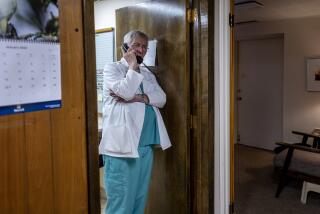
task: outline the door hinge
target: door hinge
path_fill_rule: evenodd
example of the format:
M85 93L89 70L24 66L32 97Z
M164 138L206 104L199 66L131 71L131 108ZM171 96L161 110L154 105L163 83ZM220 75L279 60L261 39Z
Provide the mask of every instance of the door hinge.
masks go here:
M229 214L233 214L234 212L234 203L232 202L229 206Z
M190 115L190 129L196 129L197 127L197 116L194 115Z
M234 14L229 13L229 25L230 27L234 27Z
M198 14L197 9L193 8L189 8L188 10L187 8L187 19L188 23L193 23L197 20Z

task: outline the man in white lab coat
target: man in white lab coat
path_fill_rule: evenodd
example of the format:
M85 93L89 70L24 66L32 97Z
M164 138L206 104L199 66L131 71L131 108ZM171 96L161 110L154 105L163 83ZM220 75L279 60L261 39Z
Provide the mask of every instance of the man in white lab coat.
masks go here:
M151 175L153 160L153 148L158 145L164 150L172 146L160 113L158 109L164 106L166 102L166 96L164 92L158 84L155 77L149 70L144 67L139 65L140 61L139 56L142 60L147 51L148 43L148 39L147 35L140 31L131 31L125 35L123 57L120 61L105 66L104 72L103 115L103 129L102 138L99 147L99 152L103 155L105 166L105 179L107 202L106 213L111 214L139 214L144 212Z

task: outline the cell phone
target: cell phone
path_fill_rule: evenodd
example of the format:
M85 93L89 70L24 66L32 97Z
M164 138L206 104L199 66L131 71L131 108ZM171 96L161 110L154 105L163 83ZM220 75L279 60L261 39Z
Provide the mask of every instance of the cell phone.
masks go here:
M126 53L128 51L129 47L127 43L123 43L122 46L123 51ZM139 64L141 64L143 62L143 58L140 56L136 56L137 62Z

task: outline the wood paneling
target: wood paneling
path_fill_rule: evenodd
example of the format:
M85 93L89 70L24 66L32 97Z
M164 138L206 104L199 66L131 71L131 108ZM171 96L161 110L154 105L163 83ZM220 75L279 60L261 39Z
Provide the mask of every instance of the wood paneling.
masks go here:
M198 12L197 20L192 25L192 53L190 61L192 62L191 83L191 113L194 119L194 123L191 134L191 140L192 144L191 167L192 171L191 175L192 181L192 213L213 213L213 207L214 201L213 197L214 187L214 160L213 156L214 150L214 124L213 111L214 89L213 80L214 76L213 61L213 24L214 20L213 7L213 3L206 0L195 0L193 6Z
M87 110L85 104L85 75L84 58L82 0L59 0L60 14L59 22L60 26L62 78L62 108L58 109L0 117L0 213L16 214L29 213L35 214L39 213L55 213L78 214L88 213L87 144L86 114Z
M26 156L26 148L24 138L24 115L13 115L11 116L4 116L0 117L0 137L1 141L0 146L0 180L0 198L1 196L0 205L0 209L5 213L12 214L17 213L21 214L26 213L27 207L27 199L28 189L27 184L25 178L27 174L27 170L25 166Z
M89 202L89 213L95 214L101 212L100 203L100 193L99 170L99 161L98 148L99 140L98 142L97 102L96 72L95 42L94 14L94 0L84 0L84 33L85 55L85 72L86 94L86 109L87 125L86 127L87 131L88 167L88 180Z
M63 108L51 111L51 136L53 144L52 148L53 158L54 195L54 213L84 213L88 212L87 181L86 137L85 114L84 60L83 32L82 19L82 1L78 0L59 0L60 10L61 58L62 70L62 92Z
M131 30L136 29L142 30L149 35L150 39L157 39L157 59L158 65L154 68L159 82L167 94L167 104L161 111L173 145L173 147L164 152L159 149L155 149L155 158L151 186L147 208L147 213L157 214L158 213L190 213L190 158L189 135L189 81L190 76L188 66L188 40L189 30L186 21L186 1L182 0L170 1L158 0L139 5L116 10L116 37L118 52L123 39L124 34Z
M28 187L28 193L27 197L28 203L28 213L40 213L44 211L42 210L47 210L47 213L53 214L53 175L52 166L53 162L51 149L52 151L51 131L50 129L46 129L43 127L50 127L50 113L47 111L43 111L30 114L25 114L25 118L24 123L25 123L26 161L25 163L27 172L26 177L25 175L26 184Z
M209 110L208 117L208 131L209 129L208 138L208 147L209 145L208 152L209 150L208 157L208 176L209 187L208 185L209 191L209 212L212 213L214 212L214 177L215 179L214 170L215 172L214 163L215 158L213 153L215 153L214 148L215 143L219 143L214 141L215 136L214 129L214 121L216 116L214 114L215 104L214 102L215 98L214 93L215 95L214 86L214 77L215 69L214 71L215 62L214 57L215 59L214 52L214 42L215 34L214 27L215 19L214 8L215 2L208 0L208 73L209 71L208 78L208 106Z

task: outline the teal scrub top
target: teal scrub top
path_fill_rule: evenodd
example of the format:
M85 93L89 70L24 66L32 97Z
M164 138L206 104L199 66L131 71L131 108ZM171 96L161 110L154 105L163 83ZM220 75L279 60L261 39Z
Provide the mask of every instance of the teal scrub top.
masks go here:
M158 127L157 118L154 110L152 106L150 105L145 104L145 115L144 119L143 126L139 142L139 147L151 145L160 144L160 139ZM143 93L143 86L141 82L140 88Z

